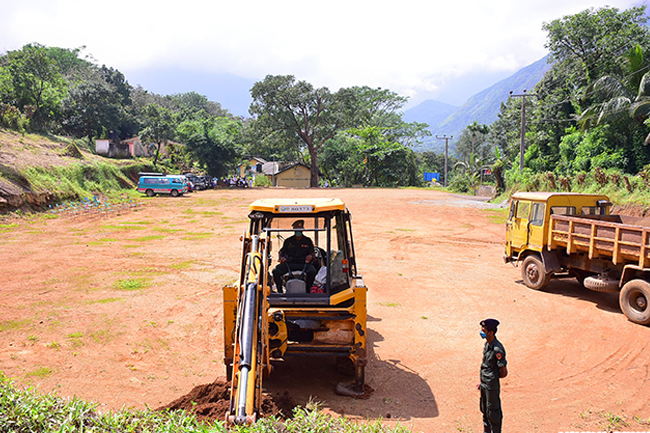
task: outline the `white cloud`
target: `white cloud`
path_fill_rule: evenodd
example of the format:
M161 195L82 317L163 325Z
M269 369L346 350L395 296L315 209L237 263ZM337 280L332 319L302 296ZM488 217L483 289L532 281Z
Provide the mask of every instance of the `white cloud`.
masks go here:
M30 1L0 0L0 50L18 49L26 43L37 42L45 45L73 48L85 45L98 62L126 71L155 66L174 66L196 71L226 72L258 80L267 74L293 74L316 85L336 89L342 86L359 85L388 88L406 95L414 95L421 91L436 91L449 78L479 71L512 73L546 55L542 23L592 7L613 6L624 10L640 2L629 0L531 0L524 2L516 0L423 2L419 0L386 1L378 0L333 0L327 3L290 0L169 1L119 0L100 2L85 0L34 0Z

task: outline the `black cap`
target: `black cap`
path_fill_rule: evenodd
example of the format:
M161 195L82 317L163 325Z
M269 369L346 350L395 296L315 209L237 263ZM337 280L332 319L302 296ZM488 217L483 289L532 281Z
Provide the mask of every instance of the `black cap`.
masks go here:
M295 228L304 228L304 220L300 219L298 220L297 220L292 223L292 227Z
M492 331L496 332L497 331L497 327L500 323L498 320L489 318L490 319L481 320L480 325L485 327L488 331Z

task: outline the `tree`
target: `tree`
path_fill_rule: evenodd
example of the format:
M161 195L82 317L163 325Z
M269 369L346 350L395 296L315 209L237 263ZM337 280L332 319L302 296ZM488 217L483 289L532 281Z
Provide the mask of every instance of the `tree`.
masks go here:
M189 151L210 175L218 177L226 176L234 167L239 155L238 142L241 134L242 126L241 121L223 117L212 119L189 119L182 122L178 127L178 137L186 146Z
M83 78L72 86L67 97L63 101L63 117L62 124L65 132L78 136L85 136L89 138L102 136L107 131L113 130L122 138L131 137L137 130L132 124L130 117L126 110L131 105L130 86L119 71L104 66L100 68L92 66L79 75Z
M390 141L382 133L382 129L377 127L368 127L359 129L350 129L349 133L359 138L360 142L359 148L360 154L364 156L364 176L366 180L365 184L369 186L387 187L408 186L417 186L421 184L422 176L417 164L417 160L413 151L407 147L396 142Z
M650 40L650 33L645 24L647 20L645 13L646 6L637 6L621 12L616 8L605 7L597 10L591 8L574 15L566 16L548 23L544 23L542 29L548 32L548 39L545 47L549 49L553 58L560 63L564 63L572 68L574 76L571 81L582 81L587 84L603 75L612 74L622 75L622 66L618 59L636 45L647 46Z
M309 153L311 173L310 187L318 187L319 181L318 158L325 142L333 138L337 132L348 127L354 119L354 92L348 89L342 89L333 94L325 87L317 89L305 81L296 81L293 75L277 76L267 75L263 81L255 83L251 91L253 101L249 110L261 127L269 134L277 135L289 146L305 147Z
M2 101L18 108L21 112L31 114L32 125L38 128L44 128L46 122L55 118L60 110L60 103L66 92L65 83L55 61L49 57L47 48L39 44L27 44L20 50L10 51L4 56L0 58L0 65L9 76L9 81L10 91L5 87L3 98L8 98Z
M625 85L632 89L631 82L644 67L636 47L641 46L643 51L650 47L650 38L648 30L645 26L645 6L622 11L612 8L591 9L544 24L544 30L548 31L546 47L551 51L550 59L552 67L534 89L535 97L527 99L526 140L529 144L524 164L536 171L556 171L560 160L560 144L568 128L575 126L577 117L595 102L585 89L603 76L628 77ZM505 158L513 161L519 151L518 139L513 132L518 133L518 128L509 121L513 118L520 119L521 98L511 98L502 112L497 125L493 125L490 140L496 139ZM617 140L618 145L629 147L640 129L628 121L610 129L611 138Z
M487 125L478 124L475 120L472 124L464 128L456 145L456 153L460 160L469 159L470 155L477 155L482 159L484 159L493 153L491 144L487 140L489 129Z
M149 104L144 111L146 115L144 128L141 132L141 137L145 140L150 140L155 144L156 148L153 164L156 168L161 145L174 138L175 134L174 121L172 114L168 109L157 106L153 104Z

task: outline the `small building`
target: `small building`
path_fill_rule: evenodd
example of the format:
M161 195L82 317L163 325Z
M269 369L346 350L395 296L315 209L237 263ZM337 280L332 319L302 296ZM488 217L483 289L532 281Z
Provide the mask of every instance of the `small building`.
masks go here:
M271 186L275 186L293 188L306 188L310 187L311 171L310 167L303 163L296 162L272 161L266 161L265 159L257 157L251 157L239 165L238 172L240 178L250 178L254 179L258 176L265 176L269 179Z
M129 146L129 152L132 157L141 157L150 156L148 150L142 143L139 137L133 137L128 139L122 140L122 143Z
M283 167L276 172L272 174L272 182L273 186L278 186L290 188L310 188L311 171L310 167L302 163L293 163Z
M97 155L105 156L111 158L128 158L130 155L129 150L129 146L113 140L107 139L96 139L96 148L95 150Z
M254 179L256 175L263 173L262 166L268 162L265 159L257 157L253 157L241 163L238 169L239 177L242 178L252 177Z

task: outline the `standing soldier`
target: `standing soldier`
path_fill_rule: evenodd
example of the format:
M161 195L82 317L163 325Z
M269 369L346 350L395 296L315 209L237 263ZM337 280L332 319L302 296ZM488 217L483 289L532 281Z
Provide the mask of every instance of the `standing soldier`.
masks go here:
M480 409L483 415L484 433L501 433L502 420L503 416L501 407L500 394L500 378L505 378L508 374L506 357L506 353L503 345L495 336L499 322L497 319L486 319L480 322L481 328L480 336L487 341L486 342L483 353L483 358L480 371L480 384L478 387L480 391Z

